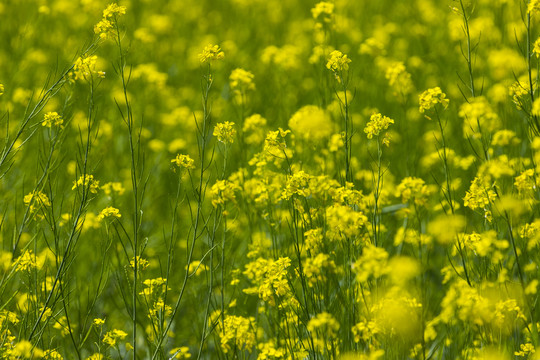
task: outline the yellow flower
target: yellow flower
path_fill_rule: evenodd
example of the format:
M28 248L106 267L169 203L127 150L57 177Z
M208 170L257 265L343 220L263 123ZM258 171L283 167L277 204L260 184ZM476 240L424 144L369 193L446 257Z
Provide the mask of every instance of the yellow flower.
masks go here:
M149 261L139 256L136 257L137 267L139 271L144 270L149 266ZM131 268L135 268L135 257L130 260L130 266Z
M404 100L405 96L409 94L413 91L414 86L411 79L411 75L406 69L405 65L401 62L393 62L386 69L385 76L393 90L394 95L398 96Z
M235 203L236 201L235 191L239 189L237 185L227 180L219 180L210 188L210 194L212 197L212 203L214 207L218 207L220 205L225 205L225 201Z
M308 285L311 287L315 286L318 282L326 281L327 277L326 276L327 274L331 274L336 272L336 265L334 261L330 259L330 255L322 253L318 253L315 257L308 257L305 261L303 267L304 273L308 281Z
M216 60L220 60L224 58L224 53L220 48L218 45L209 44L204 48L203 52L198 55L200 62L203 63L212 61Z
M390 272L390 269L387 264L389 256L387 251L383 248L377 247L371 244L366 246L363 250L362 256L354 263L353 268L354 271L357 275L357 280L360 282L365 282L369 279L373 278L376 279Z
M185 346L181 347L174 348L168 353L171 355L171 359L187 359L191 358L191 354L189 352L189 348Z
M78 58L75 62L73 69L69 74L71 81L84 80L88 81L95 76L101 78L105 78L105 72L96 69L98 58L96 55L84 55Z
M107 344L112 347L116 345L118 340L123 340L127 335L127 333L121 330L115 329L111 331L110 331L105 334L103 339L103 343Z
M460 215L448 215L444 214L436 217L430 221L427 227L428 232L436 238L441 245L451 244L457 235L459 233L463 231L467 223L466 218Z
M464 206L468 207L472 210L480 208L485 210L496 197L496 193L492 189L490 185L486 183L486 181L479 177L475 177L471 184L471 185L464 198Z
M15 267L15 271L24 271L34 269L37 267L37 259L35 254L33 254L32 250L25 250L14 262L12 266Z
M533 46L533 50L532 51L534 55L536 55L537 58L540 58L540 38L539 38L534 42Z
M259 114L255 114L248 117L244 120L243 129L242 129L245 136L245 142L248 144L259 144L263 142L265 137L265 131L264 129L267 124L267 120Z
M122 184L123 183L117 182L109 182L100 187L103 190L105 194L109 196L115 193L119 195L123 195L125 191L125 189Z
M491 143L492 146L498 146L517 145L521 142L514 131L503 129L505 130L500 130L496 132L493 136Z
M225 144L233 143L234 142L234 138L236 134L236 131L234 127L235 123L226 121L224 123L220 123L216 124L215 129L214 127L213 135L217 137L219 141Z
M240 68L238 68L233 70L229 78L231 90L236 94L242 94L248 92L246 91L255 90L255 84L253 81L254 77L253 73Z
M179 168L189 169L193 169L195 168L194 163L194 161L189 155L177 154L176 158L172 159L171 162Z
M22 358L25 359L29 359L40 358L44 356L44 352L38 348L33 346L28 340L23 340L16 343L11 352L11 355L18 359Z
M87 187L90 192L95 194L98 192L99 186L99 181L94 179L93 175L87 174L83 176L80 176L78 180L74 182L74 185L72 186L72 190L74 190L78 187L81 186L86 189Z
M528 5L527 12L532 15L533 15L540 12L540 0L530 0L529 4Z
M520 344L520 351L514 352L514 354L515 356L526 357L528 358L529 354L534 354L535 352L535 348L533 344L531 343L528 343L524 344Z
M124 15L126 12L126 7L124 6L120 6L115 3L110 3L103 11L103 18L108 18L116 16Z
M50 360L63 360L63 358L59 352L53 349L49 349L51 350L46 350L43 355L45 359Z
M103 360L104 358L102 354L96 353L92 355L87 358L86 360Z
M103 18L101 21L94 26L94 30L95 34L99 34L100 38L102 39L106 39L111 37L114 33L114 27L112 22L106 18Z
M43 207L50 207L51 203L47 195L40 191L35 190L24 197L23 201L26 206L29 206L30 213L35 213Z
M351 61L347 56L347 55L337 50L335 50L331 52L326 65L327 69L328 69L336 73L348 70L349 66L347 65L352 62Z
M536 98L534 102L533 102L531 111L532 115L536 116L540 116L540 99Z
M394 120L393 120L388 117L384 116L379 113L371 115L370 120L365 126L364 131L367 135L367 139L372 139L373 135L378 136L382 130L387 130L390 125L394 124Z
M419 95L419 111L422 113L432 108L437 104L441 104L445 109L448 105L450 100L446 99L446 94L441 91L440 87L437 87L426 90L423 93Z
M170 290L171 289L167 287L167 280L166 278L158 277L160 278L148 279L143 282L143 284L147 287L140 292L140 295L149 296L163 292L168 289Z
M515 181L514 184L520 194L530 191L536 188L536 185L534 177L534 170L532 169L528 169L524 171L519 175L520 176L515 177Z
M1 96L3 95L5 90L4 85L0 83L0 96Z
M289 121L289 128L293 131L295 135L307 140L318 141L329 137L334 132L334 125L328 112L314 105L308 105L301 108L296 112L293 115Z
M255 318L247 318L240 316L225 315L223 328L220 332L220 336L221 346L224 353L227 353L233 349L246 350L250 351L256 345L256 340L254 322Z
M56 112L49 112L44 115L44 119L42 122L42 126L51 128L53 126L60 126L63 122L63 120L61 116Z
M102 220L107 217L109 217L120 218L121 216L119 209L112 207L106 207L106 208L102 210L98 216L98 220Z
M326 23L326 24L331 22L334 10L334 4L329 2L324 2L324 1L316 4L314 8L311 9L312 15L315 20L319 23Z
M197 260L193 260L189 265L189 266L190 267L186 266L186 269L190 275L194 275L197 276L208 270L208 267Z
M340 325L335 319L332 315L326 312L322 312L310 319L307 325L307 330L311 332L324 331L325 335L331 338L335 337L339 331Z
M414 203L421 206L425 205L428 199L430 192L427 186L423 180L419 178L413 177L405 177L402 181L397 188L397 192L399 196L401 196L403 202L406 203L410 201L410 200L414 200Z
M468 103L464 103L460 108L458 115L463 119L463 132L465 137L481 138L481 133L492 132L500 129L501 125L501 121L496 113L495 113L485 97L482 96L471 99Z

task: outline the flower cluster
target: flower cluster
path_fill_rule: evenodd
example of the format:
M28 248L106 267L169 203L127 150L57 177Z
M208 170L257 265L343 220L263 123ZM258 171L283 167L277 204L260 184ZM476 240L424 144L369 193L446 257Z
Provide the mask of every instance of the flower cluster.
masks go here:
M89 81L95 76L99 78L105 78L105 72L96 69L98 59L97 55L83 55L76 60L72 70L69 74L71 80L74 81L82 80Z
M212 197L212 203L214 207L223 206L227 202L231 202L235 203L236 201L235 191L238 191L238 186L232 182L227 180L219 180L210 188L210 193Z
M369 122L365 125L364 131L367 135L367 139L371 139L375 136L379 136L381 132L388 129L391 124L394 124L394 120L390 118L379 113L371 115Z
M218 45L217 45L210 44L206 45L203 51L198 56L199 60L201 63L205 63L213 61L220 60L224 58L224 53Z
M337 50L335 50L331 52L326 65L327 69L328 69L335 73L340 73L348 70L349 66L348 64L352 62L351 61L347 56L347 55Z
M538 0L530 0L528 5L527 8L527 12L532 15L539 13L540 13L540 1Z
M26 206L29 206L30 213L35 213L44 207L50 207L51 203L47 195L40 191L36 190L26 195L25 194L23 201Z
M422 113L434 107L435 105L440 104L445 108L449 105L449 101L446 97L446 94L441 91L440 87L437 87L426 90L423 93L419 95L419 111Z
M171 355L171 359L190 359L191 355L189 351L189 347L185 346L181 346L183 347L179 347L171 349L169 353Z
M82 187L85 192L87 188L90 193L96 194L98 192L99 188L99 181L94 179L94 176L90 174L87 174L83 176L80 176L78 180L74 181L74 185L72 186L72 190L74 190L78 188L78 187Z
M120 6L115 3L110 3L103 11L103 15L102 19L99 23L94 26L94 32L99 35L100 39L107 39L115 36L115 27L117 19L120 16L125 15L126 11L126 6Z
M405 204L412 201L417 205L422 206L426 204L429 196L431 192L423 179L414 177L405 177L397 187L397 192L400 197Z
M312 16L318 24L327 24L331 23L333 17L334 9L334 4L330 2L323 1L316 4L314 8L311 9Z
M116 329L113 330L108 332L104 335L103 339L103 343L104 343L112 347L116 346L118 342L118 341L122 340L126 338L128 334L122 330Z
M480 138L482 133L493 132L501 128L501 121L485 97L482 96L471 99L469 103L465 103L461 106L458 114L463 120L463 132L466 137Z
M56 112L49 112L44 115L44 119L42 122L42 126L51 128L53 126L59 126L63 124L63 120L61 116Z
M401 62L392 62L386 69L385 76L388 81L391 88L395 96L397 96L401 101L405 101L407 95L413 92L414 86L411 79L411 75L406 69L405 65Z
M185 169L189 170L195 168L194 164L194 160L188 155L181 154L177 154L177 156L173 159L171 161L172 164L181 169Z
M111 206L105 208L99 213L98 218L98 220L102 220L109 217L116 218L121 218L121 215L119 209L112 207L109 207Z
M236 135L236 130L234 127L235 123L234 122L224 121L226 122L216 124L215 129L214 127L213 135L217 137L218 141L219 141L225 144L230 144L234 142L234 139Z
M255 318L246 318L241 316L227 315L224 320L223 328L220 333L220 340L222 349L226 353L230 352L233 348L241 350L246 350L250 351L256 344L255 330L254 325Z
M254 74L241 68L238 68L233 70L229 78L230 83L230 87L236 99L239 103L243 103L245 100L244 98L249 91L255 90Z

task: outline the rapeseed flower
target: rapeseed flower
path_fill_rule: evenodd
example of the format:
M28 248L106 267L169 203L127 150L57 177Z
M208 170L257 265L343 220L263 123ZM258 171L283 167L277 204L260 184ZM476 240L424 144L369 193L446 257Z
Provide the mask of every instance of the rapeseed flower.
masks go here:
M446 97L446 94L441 91L440 87L437 87L426 90L423 93L419 95L419 105L420 103L419 111L422 113L434 107L435 105L440 104L445 108L448 108L449 101Z
M90 193L96 194L98 192L99 188L99 181L94 179L94 176L90 174L87 174L83 176L80 176L78 180L74 181L74 185L72 186L72 190L74 190L82 186L85 190L87 187L90 192Z
M49 112L44 115L44 119L42 122L42 126L51 128L53 126L59 126L63 124L63 120L61 116L56 112Z
M237 68L232 71L229 78L231 90L235 96L235 99L240 103L244 103L245 99L244 98L249 91L255 90L254 74L241 68Z
M394 95L399 97L401 101L405 101L406 96L410 94L413 91L414 87L413 83L411 79L411 75L406 69L405 65L401 62L393 62L386 68L385 75L394 94Z
M328 2L323 1L316 4L314 8L310 9L314 20L319 24L325 25L330 24L333 18L334 8L334 3Z
M98 216L98 220L102 220L109 217L116 218L121 218L121 215L119 209L112 207L108 206L110 207L107 207L100 212Z
M218 45L208 44L198 56L201 63L205 63L213 61L220 60L224 58L224 53Z
M534 15L538 14L540 11L540 0L530 0L527 6L527 11L529 14Z
M179 167L177 168L190 170L195 168L194 164L194 160L188 155L181 154L177 154L175 158L171 160L171 163Z
M328 69L335 73L340 73L349 69L349 65L348 64L352 62L347 56L347 55L337 50L331 52L326 65L327 69Z
M365 126L364 131L367 135L367 139L371 139L375 136L379 136L381 132L388 129L391 124L394 124L394 120L388 117L384 116L379 113L371 115L370 120Z
M29 206L29 211L33 214L37 212L45 207L50 207L51 203L47 195L40 191L36 190L24 196L23 201L26 206ZM42 215L37 215L40 216Z
M126 338L128 334L122 330L116 329L113 330L108 332L104 335L103 339L103 343L104 343L112 347L116 346L118 342L118 341L122 340Z
M295 135L304 139L316 142L329 137L333 132L335 127L327 111L313 105L308 105L301 108L296 112L293 115L289 121L289 127Z
M405 177L397 187L397 192L398 196L401 196L402 202L407 203L413 201L416 205L423 206L427 203L428 198L431 193L428 187L425 183L423 179L414 177Z
M126 7L124 6L119 6L119 5L115 3L110 3L103 11L103 18L109 18L118 16L123 15L125 15L126 11Z
M256 344L255 329L254 325L255 319L251 317L247 318L242 316L226 315L224 321L223 327L220 332L220 343L224 353L229 353L233 348L237 349L250 351L254 348Z
M214 127L213 135L217 137L218 141L219 141L225 144L230 144L234 142L234 139L236 135L236 130L234 127L235 123L234 122L224 121L226 122L216 124L215 129Z
M169 353L171 355L171 359L187 359L191 358L191 355L189 351L189 347L185 346L181 346L183 347L179 347L171 349Z

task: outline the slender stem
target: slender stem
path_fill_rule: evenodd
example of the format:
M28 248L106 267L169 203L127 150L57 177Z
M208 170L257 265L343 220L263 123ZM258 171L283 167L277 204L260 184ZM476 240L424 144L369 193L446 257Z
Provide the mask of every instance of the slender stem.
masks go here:
M470 83L470 89L472 97L476 97L476 94L474 82L474 78L472 64L472 56L471 41L469 25L468 19L463 2L463 0L460 0L460 4L462 11L463 18L465 30L465 34L467 39L467 55L466 59L469 73Z

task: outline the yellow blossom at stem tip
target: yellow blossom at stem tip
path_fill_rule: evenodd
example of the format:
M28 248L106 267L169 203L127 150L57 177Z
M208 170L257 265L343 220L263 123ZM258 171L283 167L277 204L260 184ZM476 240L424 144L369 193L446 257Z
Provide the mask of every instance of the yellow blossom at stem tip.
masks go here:
M108 18L116 16L123 15L126 13L126 7L124 6L120 6L115 3L110 3L103 11L103 18Z
M63 120L61 116L56 112L49 112L44 115L44 119L42 122L42 126L51 128L53 126L59 126L63 124Z
M449 100L446 98L446 94L442 92L439 86L434 88L428 89L419 95L419 111L422 113L434 107L438 104L441 104L444 108L448 108Z
M349 66L347 65L352 62L351 61L346 54L344 54L337 50L335 50L331 52L326 65L327 69L328 69L336 73L348 70Z
M175 158L171 160L171 163L177 166L178 168L193 169L195 168L194 164L194 160L188 155L181 154L177 154Z
M119 218L121 217L121 215L119 211L119 209L112 207L106 207L106 208L102 210L98 216L98 219L101 220L108 217Z
M226 121L225 122L216 124L215 129L214 127L213 135L217 137L218 141L219 141L225 144L229 144L234 142L234 138L236 134L236 131L234 127L235 123Z
M218 45L209 44L204 48L203 52L198 55L200 63L204 63L216 60L220 60L224 58L224 53Z

